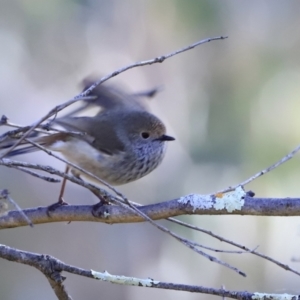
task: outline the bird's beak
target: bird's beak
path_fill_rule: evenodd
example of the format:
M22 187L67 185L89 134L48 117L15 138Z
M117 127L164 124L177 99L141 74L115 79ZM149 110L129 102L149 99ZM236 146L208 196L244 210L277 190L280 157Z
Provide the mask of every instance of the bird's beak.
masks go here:
M176 139L172 137L167 135L162 135L161 137L157 138L157 140L164 141L173 141Z

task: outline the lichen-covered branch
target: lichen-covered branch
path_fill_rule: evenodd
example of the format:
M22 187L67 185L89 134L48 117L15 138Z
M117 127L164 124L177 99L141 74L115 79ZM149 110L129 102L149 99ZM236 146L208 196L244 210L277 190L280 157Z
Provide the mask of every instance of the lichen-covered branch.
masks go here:
M189 203L182 203L181 198L150 205L143 206L139 206L139 210L154 220L165 219L169 217L184 215L241 215L264 216L300 216L300 198L253 198L249 196L245 196L244 205L239 209L234 210L230 212L226 208L218 209L214 207L199 206L197 208ZM85 221L100 222L112 224L119 223L125 223L142 222L146 219L123 207L112 205L104 205L93 212L93 206L89 205L69 205L59 207L49 215L48 211L48 207L39 207L22 210L34 224L53 223L51 222ZM28 225L19 211L11 211L0 218L0 229L19 227Z
M164 282L148 278L144 279L126 276L114 275L111 274L106 271L100 272L82 269L75 266L68 265L53 257L48 255L43 255L11 248L0 244L0 257L4 259L28 265L36 268L42 272L48 279L56 295L59 300L72 300L71 296L67 293L65 288L62 284L66 278L61 276L61 272L65 272L90 278L117 284L149 288L154 288L174 290L213 295L242 300L259 299L265 300L278 299L286 299L295 300L300 298L300 295L280 294L274 294L252 293L244 291L232 291L224 289L218 289L207 287L172 283Z

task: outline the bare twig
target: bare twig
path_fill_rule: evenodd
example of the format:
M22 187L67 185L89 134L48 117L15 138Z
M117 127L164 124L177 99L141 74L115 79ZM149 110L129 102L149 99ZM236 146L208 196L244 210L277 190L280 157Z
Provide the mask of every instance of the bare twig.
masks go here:
M48 280L49 283L58 299L59 300L72 300L72 298L68 293L64 285L63 284L62 280L54 280L49 276L47 276L45 275ZM60 274L55 275L61 277Z
M22 210L18 204L9 196L9 194L8 190L5 189L1 191L0 198L6 199L11 205L13 205L22 216L29 226L33 227L33 225L30 219Z
M275 169L292 158L298 153L300 149L300 145L297 146L297 147L285 156L278 161L267 168L255 174L249 178L242 182L234 186L231 186L219 192L221 193L229 191L238 187L239 186L244 186L248 184L258 178L266 174Z
M11 122L7 120L5 124L5 125L9 127L17 128L16 130L12 130L4 133L4 134L0 136L0 142L4 141L9 137L16 139L18 139L22 136L20 135L30 129L30 126L25 126L16 124ZM35 132L40 133L47 135L53 134L55 132L69 133L70 134L80 136L84 136L87 134L83 132L73 131L68 131L56 128L50 127L50 126L49 122L48 124L41 124L34 129Z
M153 98L151 97L157 96L155 95L163 90L163 88L164 87L160 86L149 90L133 93L135 94L132 95L136 96L141 97Z
M117 204L116 200L117 201L115 197L114 197L105 190L98 187L83 180L76 178L76 177L57 170L50 166L43 166L43 165L27 163L27 162L16 161L3 158L5 159L0 160L0 165L2 165L11 168L27 168L39 170L68 179L70 181L81 186L90 190L95 193L100 195L112 202Z
M32 132L42 123L46 120L55 115L60 111L65 108L69 106L77 101L81 100L86 98L86 96L81 96L83 97L78 96L76 99L74 98L62 104L57 106L52 109L43 117L31 125L28 130L24 132L20 139L17 140L15 144L8 149L1 155L0 159L4 157L10 152L18 146L25 138L29 136L31 132Z
M165 60L171 57L181 53L192 49L202 44L210 42L216 40L222 40L228 38L227 36L218 36L220 37L215 37L202 40L181 49L175 51L168 54L157 57L153 59L138 62L124 67L102 78L98 81L93 84L87 89L78 96L86 96L90 94L97 86L111 78L120 74L128 70L133 68L147 65L151 65L155 63L161 63Z
M249 251L240 251L228 250L218 249L202 245L197 243L197 245L195 242L195 245L200 248L201 248L215 252L219 253L236 254L245 254L252 253L253 250ZM172 218L168 218L167 220L172 220ZM255 250L257 248L256 246ZM175 220L174 218L173 220Z
M257 247L253 249L251 249L245 246L229 240L210 231L190 224L181 221L173 218L171 218L167 219L175 223L194 230L207 234L212 237L217 239L221 241L246 251L246 253L251 253L262 258L267 260L277 265L285 270L289 271L299 276L300 276L300 272L294 269L293 269L287 265L280 262L266 255L262 254L257 251L256 250Z
M47 176L42 175L35 172L34 172L22 167L16 167L18 166L14 167L16 169L26 173L32 176L46 181L52 183L58 183L62 181L59 179L54 178Z

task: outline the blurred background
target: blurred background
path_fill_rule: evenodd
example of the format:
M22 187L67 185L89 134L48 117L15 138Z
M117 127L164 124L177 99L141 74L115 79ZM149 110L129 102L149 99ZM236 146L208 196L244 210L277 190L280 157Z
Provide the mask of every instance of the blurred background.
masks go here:
M100 1L92 0L41 1L33 0L2 0L0 6L0 110L13 122L24 125L32 124L52 108L79 93L81 80L88 75L105 75L134 62L160 56L208 37L228 35L228 39L209 43L174 57L161 64L136 68L114 78L109 82L132 92L162 86L164 90L150 102L151 108L166 124L169 134L177 138L170 144L163 164L144 179L118 188L132 200L146 204L173 199L189 193L211 193L240 182L277 161L300 143L300 62L299 58L300 36L299 2L278 0L228 1L208 0L197 1L155 0ZM250 254L214 254L219 258L237 267L247 273L247 279L196 254L148 224L107 225L98 223L81 223L71 222L5 230L0 232L0 243L23 250L52 255L65 262L79 267L135 277L149 277L162 281L220 288L223 284L227 289L279 293L299 293L299 277ZM187 216L181 218L251 248L259 246L258 250L300 271L300 265L290 260L298 256L300 243L300 218L276 217L207 216ZM66 287L74 299L176 299L216 299L212 296L180 292L120 286L66 274ZM52 300L56 298L47 281L36 269L0 259L0 299L37 299ZM23 208L49 205L57 200L60 185L48 183L20 172L2 167L0 171L1 189L7 188L16 202ZM246 187L261 197L297 197L300 193L300 157L295 158ZM223 249L233 249L204 235L171 224L163 223L176 232L205 245ZM97 201L92 194L73 184L68 184L65 200L74 204L93 204ZM17 159L53 166L62 170L64 165L42 153L34 153ZM1 128L2 133L10 128Z

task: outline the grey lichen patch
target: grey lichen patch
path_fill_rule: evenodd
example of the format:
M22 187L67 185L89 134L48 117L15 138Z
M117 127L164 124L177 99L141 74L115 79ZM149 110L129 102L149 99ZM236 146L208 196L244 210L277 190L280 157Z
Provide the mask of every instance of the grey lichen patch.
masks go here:
M194 211L197 209L208 209L213 208L219 210L225 209L229 212L233 212L235 210L240 210L243 206L245 201L244 200L246 193L241 185L234 190L226 193L221 193L214 195L208 195L192 194L185 196L181 197L177 202L184 204L188 204L192 206Z
M108 218L110 216L110 212L109 214L108 210L105 210L103 214L104 219L105 218Z
M274 294L258 293L254 293L252 297L252 299L257 300L294 300L298 299L298 295L282 294Z
M244 197L245 199L246 193L241 185L234 190L226 193L223 193L216 195L215 202L213 206L216 210L220 210L225 209L229 212L233 212L235 210L241 210L245 202Z
M149 278L147 279L142 279L131 277L121 276L117 275L113 275L107 272L108 271L100 272L99 272L91 270L92 276L96 279L104 281L107 281L112 283L125 285L140 286L151 287L158 284L160 282Z
M182 197L177 201L180 203L185 204L189 204L193 207L193 211L195 211L197 209L208 209L212 208L214 203L213 201L213 197L214 196L210 195L191 194Z

